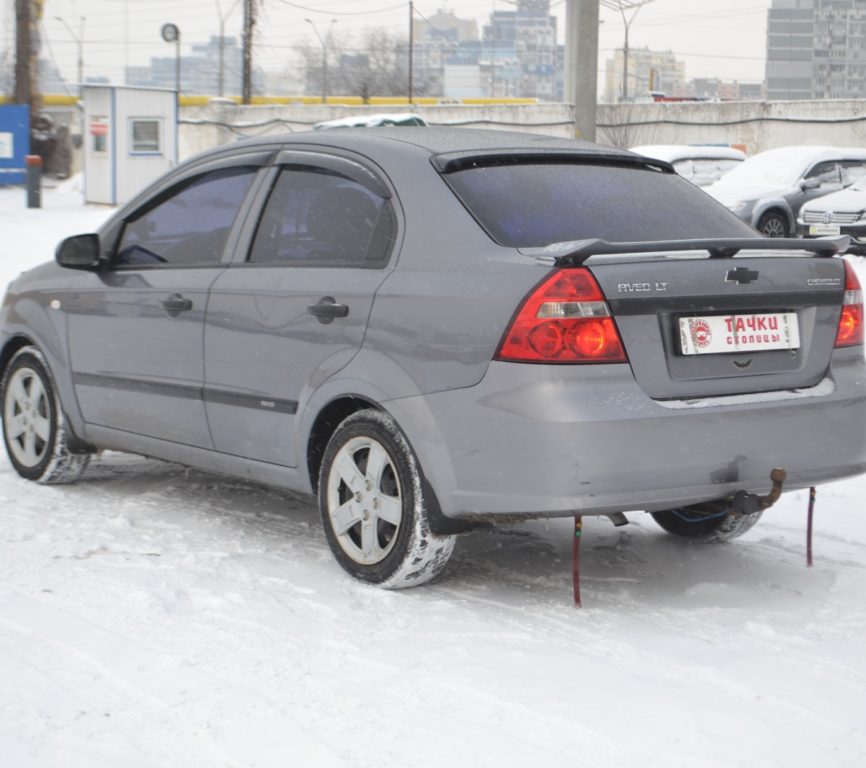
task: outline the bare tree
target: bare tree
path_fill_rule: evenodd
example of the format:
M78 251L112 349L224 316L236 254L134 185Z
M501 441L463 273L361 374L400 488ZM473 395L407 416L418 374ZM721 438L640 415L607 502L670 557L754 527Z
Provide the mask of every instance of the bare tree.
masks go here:
M299 52L304 62L306 74L306 88L308 93L322 93L325 85L324 78L327 72L327 92L333 95L349 95L360 96L366 100L371 96L406 96L408 92L408 43L404 37L394 34L383 28L368 28L362 35L358 44L354 45L351 37L330 32L324 40L324 46L310 44L300 47ZM413 94L419 96L427 95L431 87L430 78L415 78L413 85Z
M653 143L655 128L651 126L640 126L635 120L635 102L598 105L598 142L623 149L640 144Z

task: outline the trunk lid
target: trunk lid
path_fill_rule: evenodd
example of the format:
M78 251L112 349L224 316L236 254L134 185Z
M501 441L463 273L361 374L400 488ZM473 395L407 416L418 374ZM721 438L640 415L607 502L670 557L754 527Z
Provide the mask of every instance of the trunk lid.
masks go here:
M533 255L550 254L558 266L585 265L599 283L618 328L636 381L654 399L684 399L805 388L818 384L827 374L834 346L845 286L844 261L827 257L845 244L840 241L781 242L759 241L701 243L701 250L693 250L697 243L615 244L601 242L576 244L570 249L561 244L533 251ZM783 247L815 248L823 255L776 251ZM642 252L628 253L629 244Z

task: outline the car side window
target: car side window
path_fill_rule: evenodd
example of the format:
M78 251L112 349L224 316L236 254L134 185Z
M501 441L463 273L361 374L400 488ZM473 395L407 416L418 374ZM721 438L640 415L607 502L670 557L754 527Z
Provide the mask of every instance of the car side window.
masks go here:
M844 160L841 162L842 174L842 184L847 187L862 178L866 173L866 160Z
M215 264L220 262L230 230L258 169L249 167L232 167L213 171L185 180L138 211L124 225L114 264L123 266L186 265Z
M383 266L387 262L395 236L395 219L391 203L358 183L333 171L296 166L287 166L282 168L273 186L258 224L249 257L249 263L277 263L299 266L344 266L367 267Z
M842 184L841 177L837 161L826 161L817 164L806 174L805 179L809 180L813 179L817 179L822 186L826 184Z

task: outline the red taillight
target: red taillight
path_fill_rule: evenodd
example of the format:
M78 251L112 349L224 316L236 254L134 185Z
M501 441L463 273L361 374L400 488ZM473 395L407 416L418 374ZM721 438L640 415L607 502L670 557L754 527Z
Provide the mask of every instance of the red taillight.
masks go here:
M863 301L861 286L855 272L848 261L844 262L846 278L845 290L842 309L838 326L835 348L864 344Z
M586 268L569 268L553 272L526 297L505 334L496 356L497 360L519 362L574 363L626 362L627 358L617 329L601 290L592 274Z

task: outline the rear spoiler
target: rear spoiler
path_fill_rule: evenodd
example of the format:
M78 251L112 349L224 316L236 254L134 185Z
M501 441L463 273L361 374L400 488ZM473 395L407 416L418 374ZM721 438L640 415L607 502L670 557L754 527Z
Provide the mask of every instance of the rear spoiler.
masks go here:
M811 239L756 237L752 238L706 239L636 242L609 242L599 238L555 243L542 247L519 248L521 253L539 260L552 262L559 266L576 266L582 264L592 256L649 253L661 253L675 251L708 251L710 258L729 258L744 250L763 251L807 251L822 257L830 257L846 251L850 244L850 236L840 236Z

